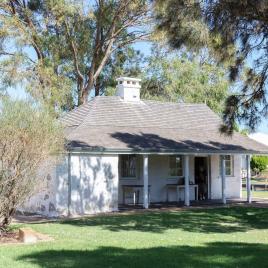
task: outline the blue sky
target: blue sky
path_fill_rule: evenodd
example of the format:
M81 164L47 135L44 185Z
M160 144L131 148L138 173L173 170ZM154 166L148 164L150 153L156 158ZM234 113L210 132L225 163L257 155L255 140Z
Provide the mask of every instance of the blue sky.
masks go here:
M263 119L262 124L259 126L258 131L259 132L265 133L268 134L268 120L267 119Z

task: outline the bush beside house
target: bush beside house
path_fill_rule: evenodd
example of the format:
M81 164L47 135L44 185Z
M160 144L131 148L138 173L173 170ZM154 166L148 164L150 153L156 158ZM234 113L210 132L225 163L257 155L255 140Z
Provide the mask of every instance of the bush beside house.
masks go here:
M251 169L258 174L259 173L267 169L268 161L268 157L266 156L253 156L251 160Z
M37 192L42 183L42 175L39 171L40 167L49 156L59 150L63 149L63 136L61 127L53 117L44 109L27 101L14 101L6 97L1 103L0 110L0 201L0 228L3 230L8 226L15 212L17 207L21 205L25 200Z

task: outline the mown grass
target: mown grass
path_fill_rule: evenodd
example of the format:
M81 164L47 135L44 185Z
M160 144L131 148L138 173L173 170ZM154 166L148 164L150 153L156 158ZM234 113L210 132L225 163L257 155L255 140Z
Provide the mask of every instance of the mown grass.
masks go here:
M267 198L268 200L268 189L267 191L261 190L257 190L259 191L251 191L251 194L253 198ZM246 190L242 190L242 197L245 198L247 197L247 192Z
M37 231L51 235L55 240L50 242L45 242L33 245L18 245L0 246L0 267L43 267L47 268L54 267L155 267L179 267L183 268L194 267L202 268L215 267L227 268L228 267L259 268L268 266L268 209L262 208L230 207L232 208L200 209L182 211L154 212L126 215L115 215L92 217L76 220L71 220L52 223L32 224L26 224Z
M264 178L252 178L251 180L251 184L267 184L268 186L268 179ZM245 184L246 184L246 179L242 179L242 183Z

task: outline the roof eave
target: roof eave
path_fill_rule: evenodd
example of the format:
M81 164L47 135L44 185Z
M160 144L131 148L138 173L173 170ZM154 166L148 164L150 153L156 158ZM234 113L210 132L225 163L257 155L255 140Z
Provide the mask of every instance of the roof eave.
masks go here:
M178 154L185 155L189 154L194 155L216 155L220 154L225 155L233 154L237 154L264 155L268 155L268 151L242 150L221 150L217 149L213 150L193 150L161 149L157 149L159 150L153 149L131 148L124 148L126 149L118 148L98 148L94 147L90 148L78 147L74 147L76 148L68 148L69 153L75 153L98 154L150 154L165 155Z

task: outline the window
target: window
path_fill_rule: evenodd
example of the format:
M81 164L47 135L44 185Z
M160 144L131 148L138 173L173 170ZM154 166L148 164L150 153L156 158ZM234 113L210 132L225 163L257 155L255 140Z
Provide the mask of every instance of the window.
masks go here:
M224 157L225 165L225 175L228 176L233 176L233 156L229 155L225 155Z
M134 155L123 155L121 159L121 176L124 177L136 177L136 156Z
M172 176L183 176L183 165L182 156L170 156L169 159L169 175Z

